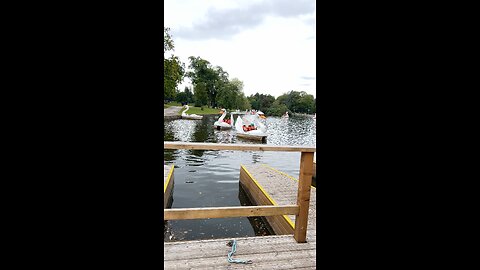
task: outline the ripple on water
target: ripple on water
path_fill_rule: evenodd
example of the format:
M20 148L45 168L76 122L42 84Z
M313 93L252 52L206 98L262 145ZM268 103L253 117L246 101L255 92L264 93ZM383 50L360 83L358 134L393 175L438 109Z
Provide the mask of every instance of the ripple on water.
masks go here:
M175 182L172 208L231 206L250 205L245 195L239 184L240 164L265 164L298 178L299 173L300 153L276 152L230 151L232 150L218 151L165 150L164 157L167 165L175 164ZM265 225L257 218L235 218L231 219L222 219L169 221L165 227L165 241L225 238L261 235L266 233ZM259 142L241 140L237 140L233 130L216 131L211 127L219 116L205 116L201 121L180 119L164 122L164 141L172 141L255 144ZM288 120L275 117L268 117L266 122L268 129L267 145L316 145L316 123L311 117L292 117Z

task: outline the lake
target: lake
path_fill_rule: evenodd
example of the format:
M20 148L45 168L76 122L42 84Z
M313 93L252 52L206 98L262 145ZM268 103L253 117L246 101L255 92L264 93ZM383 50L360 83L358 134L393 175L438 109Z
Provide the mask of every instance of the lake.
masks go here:
M267 164L296 178L299 176L300 153L280 152L224 151L184 150L164 150L164 159L167 165L175 165L173 199L172 208L222 207L251 205L239 184L240 165L258 163ZM270 234L270 230L261 218L229 218L225 219L187 220L167 221L164 230L164 241L176 241L244 237ZM242 144L255 144L259 142L237 139L233 130L218 131L213 128L213 123L218 119L219 115L207 115L201 120L191 120L179 119L164 122L164 141L204 142ZM268 129L267 145L299 145L316 146L316 121L310 116L292 116L288 119L283 119L279 117L267 117L266 122Z

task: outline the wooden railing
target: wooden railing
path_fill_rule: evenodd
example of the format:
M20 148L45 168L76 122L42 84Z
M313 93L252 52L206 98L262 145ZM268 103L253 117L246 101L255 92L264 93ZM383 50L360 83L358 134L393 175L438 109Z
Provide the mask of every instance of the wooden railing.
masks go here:
M296 215L295 222L294 238L299 243L305 243L307 231L311 186L313 170L313 163L315 147L301 146L279 146L256 144L227 144L205 143L169 142L164 142L164 149L171 149L208 150L225 150L248 151L268 151L291 152L301 152L300 169L297 198L297 205L271 206L250 206L230 207L165 209L164 212L164 220L175 220L196 219L219 218L244 217L266 216L289 215Z

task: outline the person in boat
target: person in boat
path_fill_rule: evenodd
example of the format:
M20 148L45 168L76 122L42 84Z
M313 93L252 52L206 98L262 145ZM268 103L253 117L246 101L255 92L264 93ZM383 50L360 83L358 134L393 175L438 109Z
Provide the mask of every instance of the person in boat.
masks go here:
M252 122L251 124L247 125L249 126L243 125L243 127L242 127L244 132L252 131L253 130L257 130L257 128Z

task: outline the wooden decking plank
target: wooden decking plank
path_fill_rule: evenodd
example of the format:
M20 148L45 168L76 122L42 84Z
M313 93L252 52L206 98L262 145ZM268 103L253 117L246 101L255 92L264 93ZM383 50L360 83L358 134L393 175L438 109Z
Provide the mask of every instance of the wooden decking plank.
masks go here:
M174 165L170 166L164 165L164 208L167 208L169 204L171 199L174 182Z
M279 205L295 204L297 198L298 182L293 180L293 179L285 174L279 172L274 169L264 165L255 164L251 165L243 165L248 170L250 174L254 176L256 180L269 194ZM311 192L307 235L316 230L316 189L312 188ZM287 215L294 223L295 221L295 215Z
M252 260L254 263L250 267L261 267L258 269L291 269L292 265L296 268L302 267L315 266L316 245L312 243L300 244L291 241L292 237L284 237L280 238L271 238L267 241L264 237L260 237L241 239L237 239L237 251L233 257L237 259ZM181 245L173 245L167 244L165 251L165 269L175 269L175 267L180 267L179 269L199 268L216 266L217 267L240 267L239 270L249 266L229 264L227 261L227 254L231 251L230 247L226 246L226 239L222 240L206 241L198 241L190 242L190 245L183 245L182 249L178 249ZM174 246L177 246L177 249L169 249ZM298 262L291 264L295 259Z
M284 239L273 239L267 242L264 237L257 239L257 237L251 239L241 240L237 240L237 254L241 255L270 254L276 252L296 252L306 250L316 250L316 243L314 242L310 244L298 244L294 241L291 241L291 235ZM232 249L225 244L229 241L226 239L223 241L217 241L204 243L196 241L189 244L172 246L174 245L166 246L169 252L165 252L165 260L169 260L190 259L210 257L220 256L220 257L228 253Z
M166 183L170 169L171 169L171 167L167 165L164 165L164 184Z
M304 251L306 252L293 253L287 252L285 253L271 254L267 256L260 256L245 258L240 257L242 256L233 256L237 259L252 260L253 264L235 264L227 262L227 255L221 257L200 259L196 260L189 260L169 261L164 263L164 268L167 269L297 269L301 267L312 267L309 269L315 269L316 262L314 251Z
M259 144L227 144L211 143L189 142L168 141L164 141L164 149L176 149L199 150L223 150L246 151L264 151L287 152L316 152L316 147L308 146L282 146Z

